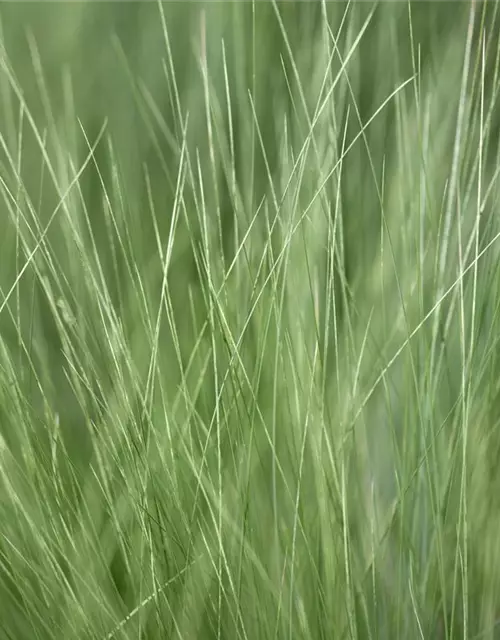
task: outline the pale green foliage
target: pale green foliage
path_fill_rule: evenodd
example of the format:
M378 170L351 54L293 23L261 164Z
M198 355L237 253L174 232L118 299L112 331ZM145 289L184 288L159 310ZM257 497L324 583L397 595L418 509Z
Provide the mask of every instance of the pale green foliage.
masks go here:
M2 5L0 275L0 639L46 638L496 638L500 619L498 461L499 208L499 22L496 3L279 3L76 3Z

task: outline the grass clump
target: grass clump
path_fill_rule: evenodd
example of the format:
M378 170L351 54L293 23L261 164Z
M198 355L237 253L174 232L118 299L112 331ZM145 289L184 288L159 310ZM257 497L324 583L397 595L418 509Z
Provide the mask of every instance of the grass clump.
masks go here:
M171 3L6 5L2 7L0 311L0 638L243 638L497 638L500 626L498 460L499 207L498 3L249 3Z

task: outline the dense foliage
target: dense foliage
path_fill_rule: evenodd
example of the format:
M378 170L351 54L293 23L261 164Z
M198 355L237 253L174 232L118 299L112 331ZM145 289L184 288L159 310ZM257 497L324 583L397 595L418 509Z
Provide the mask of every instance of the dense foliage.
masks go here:
M404 3L270 2L5 3L1 5L0 149L0 640L95 638L243 638L497 638L500 629L499 324L500 25L497 2Z

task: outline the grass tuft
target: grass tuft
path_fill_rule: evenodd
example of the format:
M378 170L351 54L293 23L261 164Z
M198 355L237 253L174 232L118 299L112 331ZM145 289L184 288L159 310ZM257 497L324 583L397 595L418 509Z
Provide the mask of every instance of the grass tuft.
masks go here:
M0 229L0 640L88 638L196 639L497 638L500 626L498 459L500 259L499 191L500 159L498 3L281 3L237 3L109 3L5 4L0 11Z

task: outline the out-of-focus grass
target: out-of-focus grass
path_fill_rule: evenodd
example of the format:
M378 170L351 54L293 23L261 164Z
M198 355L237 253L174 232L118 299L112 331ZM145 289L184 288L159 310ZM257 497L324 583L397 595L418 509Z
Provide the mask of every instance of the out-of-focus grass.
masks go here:
M0 639L38 638L497 638L500 614L498 375L499 243L499 23L496 3L183 3L70 3L2 4L0 168Z

